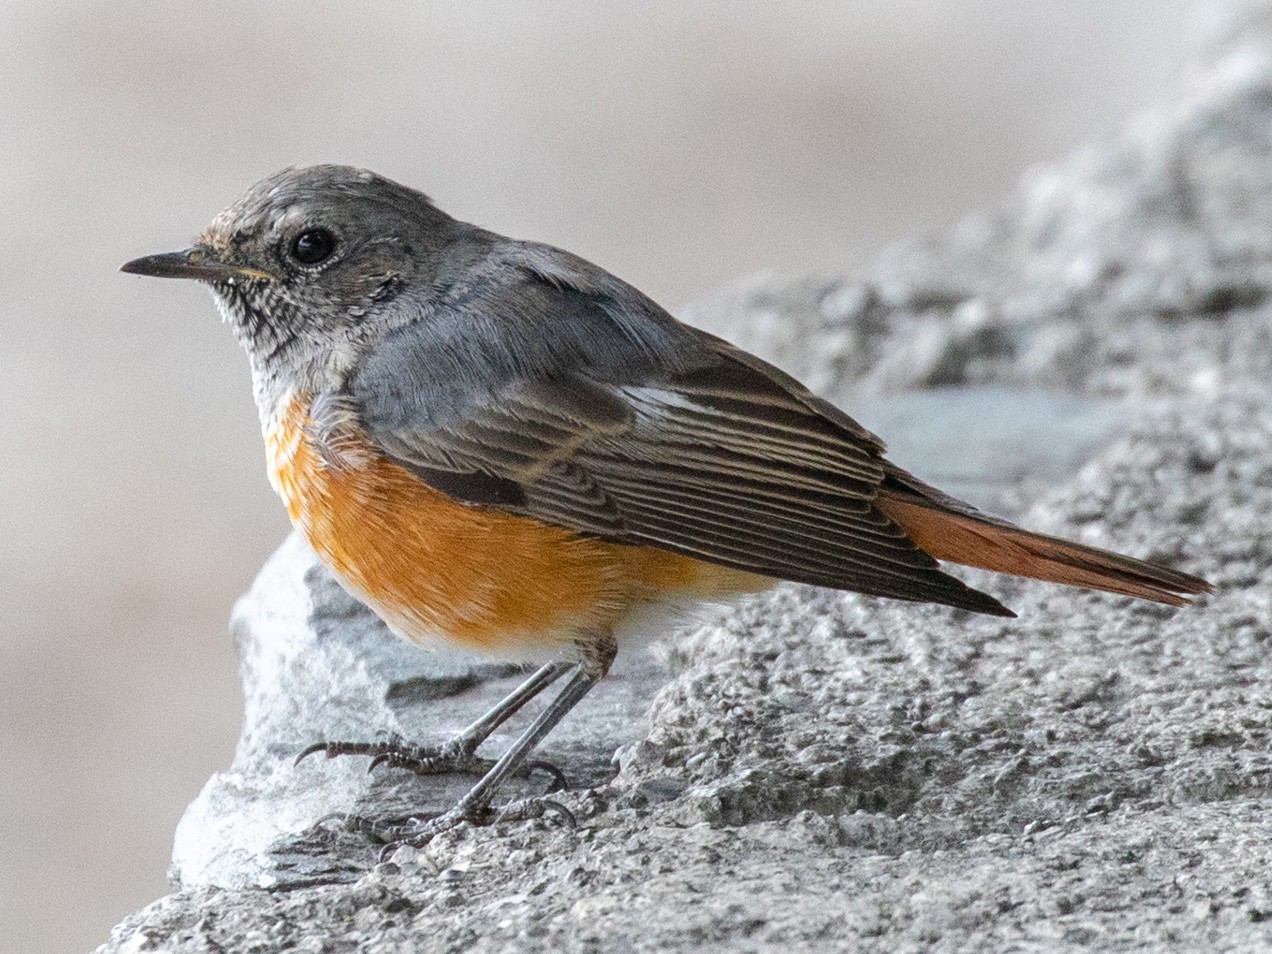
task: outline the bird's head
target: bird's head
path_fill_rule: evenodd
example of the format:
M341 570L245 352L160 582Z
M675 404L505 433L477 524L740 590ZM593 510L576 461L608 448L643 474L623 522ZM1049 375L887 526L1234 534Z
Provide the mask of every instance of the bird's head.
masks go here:
M131 260L121 268L127 273L198 280L208 285L259 373L278 375L336 351L345 350L410 319L438 277L442 254L458 223L434 206L427 196L368 171L344 166L324 165L282 171L259 182L215 218L190 248Z

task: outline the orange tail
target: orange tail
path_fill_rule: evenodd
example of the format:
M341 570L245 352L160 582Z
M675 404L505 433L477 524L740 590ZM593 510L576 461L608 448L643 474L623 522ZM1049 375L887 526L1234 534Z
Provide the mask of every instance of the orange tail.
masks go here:
M1189 604L1185 596L1213 592L1213 586L1203 579L1111 552L1031 532L994 519L948 509L941 501L884 487L876 503L922 549L938 560L1079 587L1091 588L1177 606Z

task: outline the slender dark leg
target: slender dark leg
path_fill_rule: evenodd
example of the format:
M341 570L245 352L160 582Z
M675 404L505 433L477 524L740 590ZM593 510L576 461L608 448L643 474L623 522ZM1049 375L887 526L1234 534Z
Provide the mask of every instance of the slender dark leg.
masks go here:
M437 835L462 823L486 824L498 817L530 817L542 814L544 802L511 806L512 810L494 815L489 807L493 797L504 782L522 768L527 758L537 745L587 693L599 680L600 676L581 665L561 692L468 793L452 809L441 815L425 821L409 823L396 830L381 834L390 842L387 851L402 845L421 846Z
M543 666L528 679L486 713L459 733L455 741L462 740L474 749L509 718L575 665L564 661L554 661Z
M528 757L542 740L583 698L607 673L617 651L617 644L610 634L598 634L579 644L583 657L574 673L561 691L468 793L449 811L431 819L413 821L384 833L388 844L384 852L390 852L400 845L421 846L440 833L463 823L485 824L497 818L533 817L542 815L545 807L554 807L570 817L564 807L540 800L515 804L496 814L489 808L497 791L508 778L522 770Z
M322 752L329 758L345 755L372 755L371 769L381 764L408 769L419 774L438 774L454 772L483 773L490 771L495 763L475 756L475 751L497 728L573 666L571 662L555 661L545 665L482 716L441 746L410 745L397 737L371 742L323 741L309 746L296 757L296 763L317 752ZM564 782L559 771L544 763L535 763L534 767L543 768Z
M581 667L572 677L561 692L535 720L494 765L460 801L455 808L464 816L485 811L499 788L511 775L515 774L538 744L591 689L599 679Z

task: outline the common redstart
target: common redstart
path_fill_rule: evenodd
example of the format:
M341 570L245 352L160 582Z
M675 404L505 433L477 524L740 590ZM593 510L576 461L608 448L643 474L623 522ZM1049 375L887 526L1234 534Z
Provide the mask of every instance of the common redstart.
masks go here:
M255 185L185 250L131 260L123 272L204 281L248 354L267 451L269 476L293 522L331 573L402 638L422 646L437 641L540 667L519 689L445 745L429 748L387 742L320 742L301 753L364 754L423 773L490 767L451 811L397 833L417 846L453 824L488 822L495 793L545 736L607 672L620 646L692 606L790 581L1004 616L1015 615L994 598L941 571L938 560L1177 605L1213 588L1200 578L1126 556L1026 531L943 493L885 459L883 441L778 369L719 338L681 323L638 290L577 256L547 245L510 239L449 217L425 195L364 170L326 165L280 172ZM524 704L568 673L565 687L493 765L474 756L479 745Z

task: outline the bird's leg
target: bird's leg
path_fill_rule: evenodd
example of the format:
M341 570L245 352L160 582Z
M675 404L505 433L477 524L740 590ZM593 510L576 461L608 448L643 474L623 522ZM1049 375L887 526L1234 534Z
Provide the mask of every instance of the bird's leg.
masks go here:
M540 817L548 810L556 810L572 822L573 818L564 807L543 799L515 802L498 812L491 810L491 801L504 782L523 768L529 755L539 743L578 703L608 671L617 650L613 637L607 635L584 647L585 657L560 693L466 795L449 811L429 819L414 819L394 830L383 830L377 834L387 842L382 857L402 845L421 846L438 834L463 823L482 825L495 821Z
M504 722L571 668L574 664L562 661L555 661L545 665L482 716L441 746L410 745L397 735L374 742L322 741L309 746L296 757L296 763L315 753L322 752L329 758L345 755L364 755L372 758L368 771L382 764L406 769L420 775L454 773L479 774L488 773L496 763L492 760L475 756L476 749ZM525 766L526 770L540 769L554 776L558 788L564 787L564 778L559 770L547 763L535 762Z
M401 845L422 846L438 834L465 822L482 826L501 818L507 820L539 817L547 808L555 808L570 817L567 811L553 803L541 801L517 802L497 814L489 806L499 787L522 767L529 753L596 683L596 677L580 667L561 692L471 790L449 811L430 819L412 819L395 828L382 828L374 833L387 842L385 855Z

